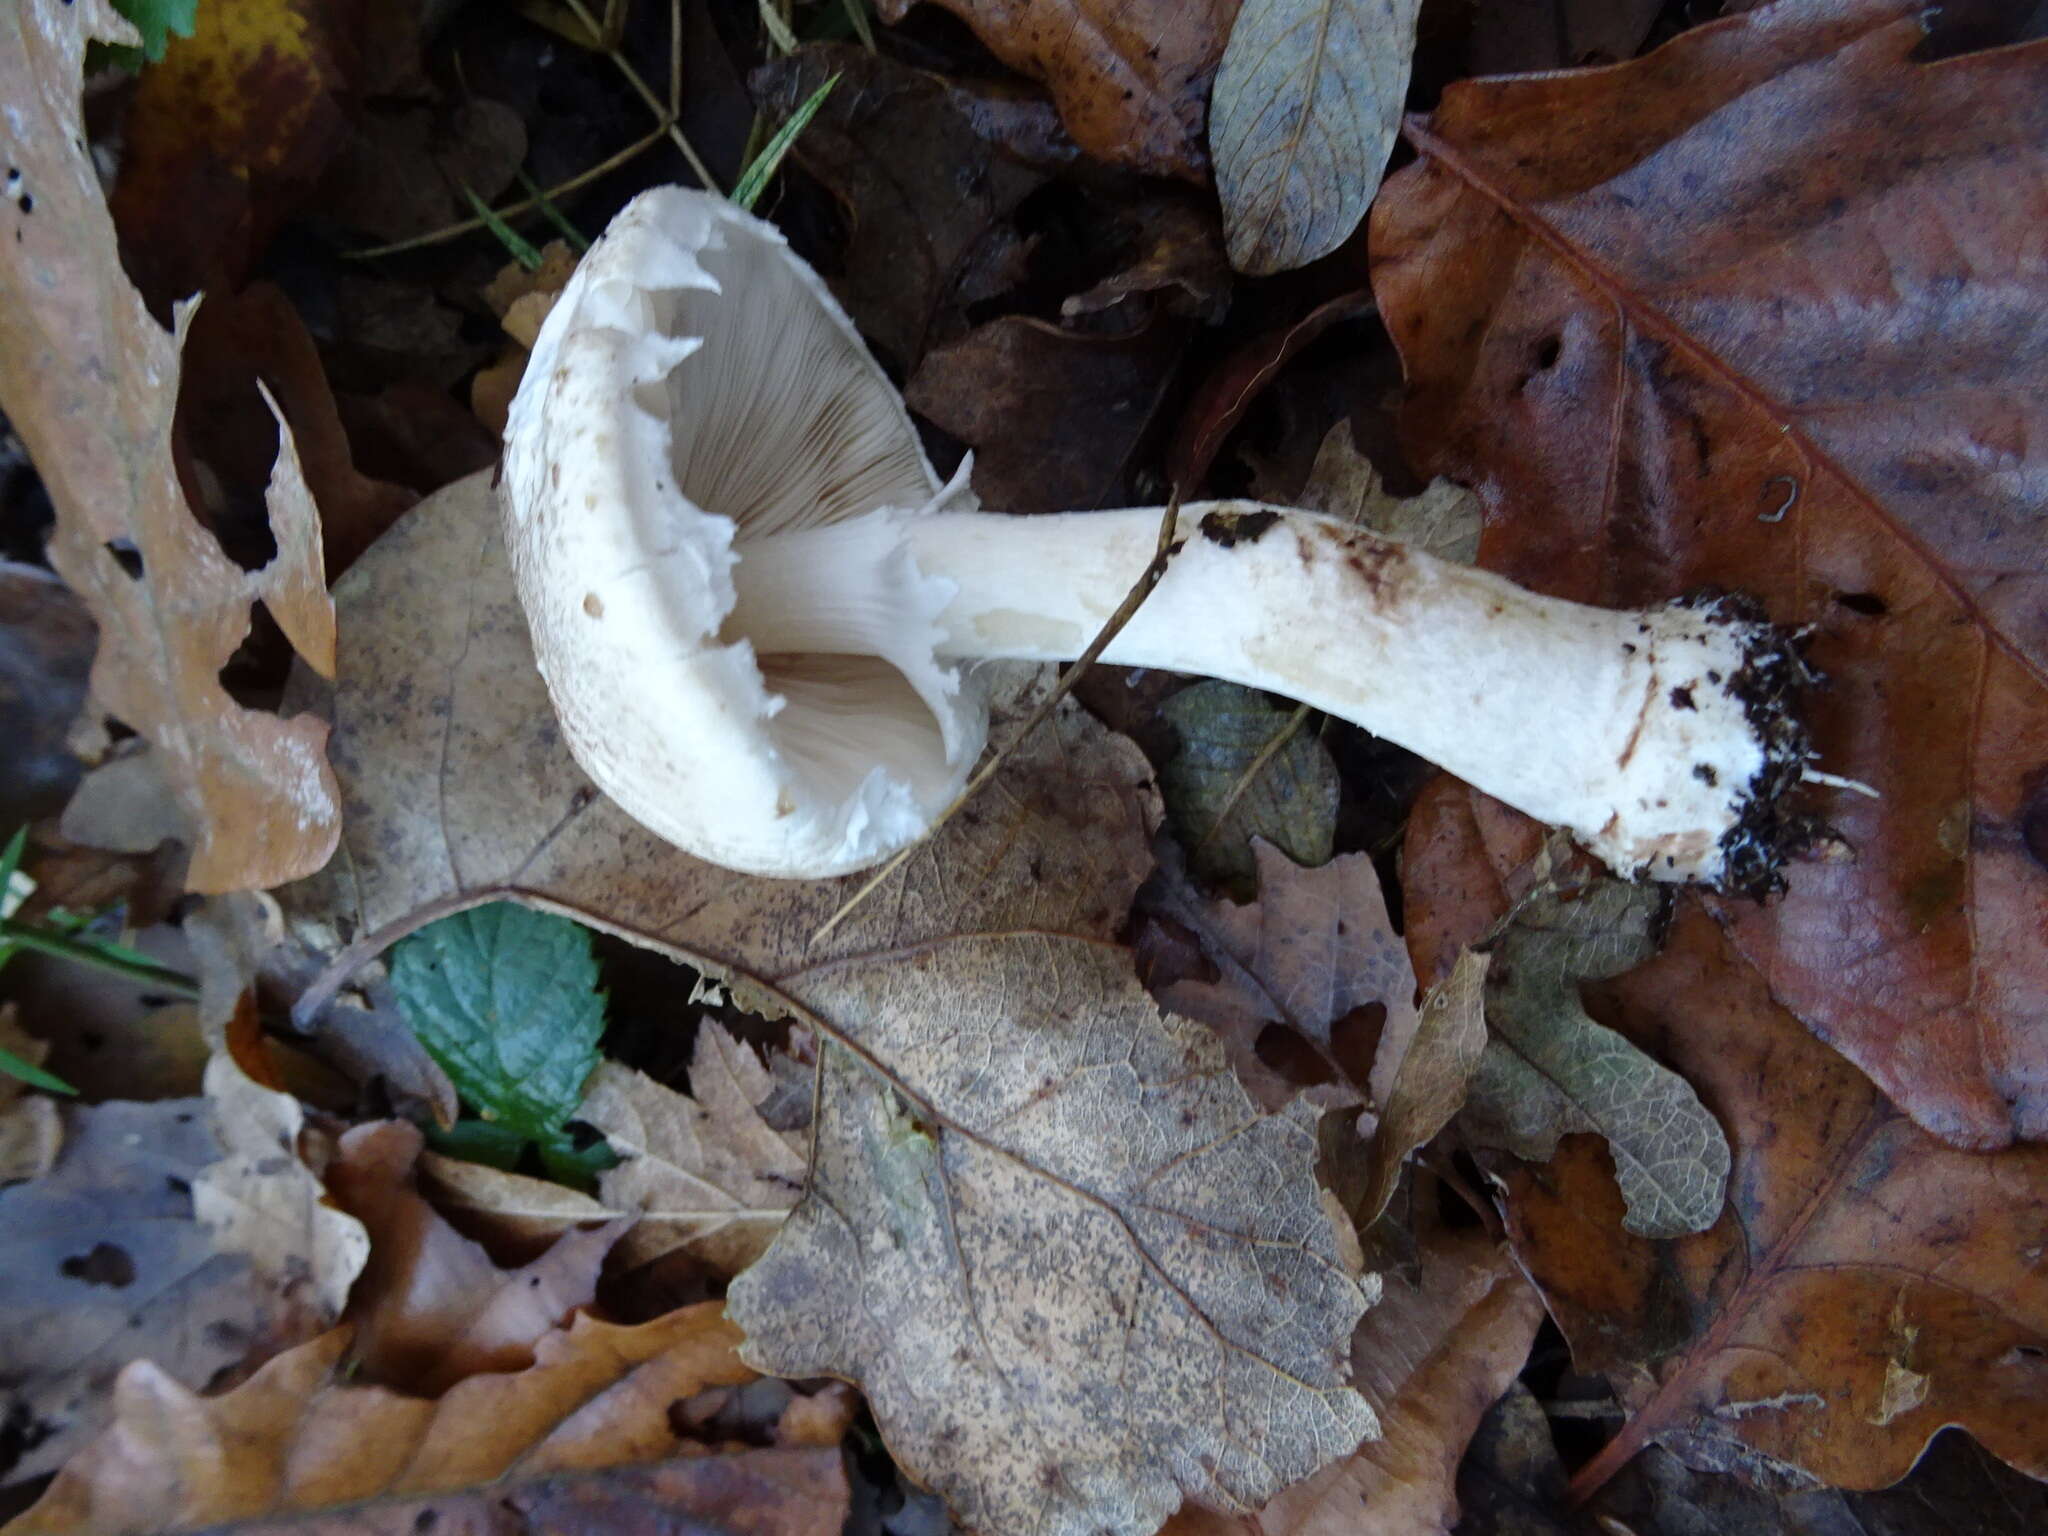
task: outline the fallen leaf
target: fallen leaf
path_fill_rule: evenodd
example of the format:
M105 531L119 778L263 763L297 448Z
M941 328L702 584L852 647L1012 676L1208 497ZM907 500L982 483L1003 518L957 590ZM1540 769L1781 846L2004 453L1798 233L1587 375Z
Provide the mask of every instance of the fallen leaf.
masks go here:
M268 499L278 555L259 571L242 571L195 522L178 488L170 451L179 340L157 327L123 273L79 118L80 67L88 38L130 42L135 35L103 1L25 0L0 12L0 98L12 103L3 157L11 168L0 241L0 400L26 443L58 511L48 556L100 624L100 648L92 673L92 714L110 716L154 742L198 837L188 881L200 892L272 885L324 864L339 832L333 781L323 757L324 727L241 708L223 689L217 676L249 628L249 603L260 598L308 662L332 670L333 617L321 571L318 518L285 431Z
M1354 1456L1283 1492L1249 1521L1227 1521L1208 1511L1185 1510L1166 1526L1164 1536L1448 1536L1459 1523L1453 1487L1464 1451L1483 1415L1521 1371L1544 1314L1537 1293L1516 1270L1511 1253L1476 1230L1453 1233L1432 1227L1419 1234L1420 1264L1411 1276L1380 1254L1383 1296L1362 1322L1351 1345L1355 1381L1380 1418L1384 1437L1362 1445Z
M1141 909L1175 919L1195 935L1214 974L1180 978L1154 989L1162 1005L1218 1030L1241 1080L1265 1108L1277 1110L1312 1083L1314 1102L1323 1107L1379 1100L1393 1079L1377 1062L1399 1060L1416 1028L1415 980L1406 951L1394 930L1372 861L1364 854L1346 854L1315 868L1303 868L1261 838L1250 846L1257 859L1257 901L1240 905L1226 898L1207 901L1188 886L1171 850L1162 851L1160 873L1141 892Z
M420 1154L414 1169L420 1187L437 1210L462 1216L467 1231L482 1227L493 1240L523 1243L553 1240L578 1225L609 1221L624 1214L580 1192L551 1181L510 1172L488 1165L425 1151Z
M356 114L320 180L316 199L321 214L379 243L402 241L468 219L475 213L464 191L493 204L510 185L527 156L528 136L520 114L503 102L475 96L444 103L384 101Z
M1581 979L1612 979L1655 955L1668 897L1657 887L1603 879L1588 887L1542 887L1518 905L1491 950L1484 998L1488 1041L1469 1085L1461 1126L1470 1140L1535 1162L1550 1158L1564 1134L1592 1130L1609 1142L1627 1209L1625 1229L1650 1237L1675 1237L1711 1227L1722 1208L1731 1156L1722 1129L1686 1080L1586 1014L1578 989Z
M932 347L956 340L967 329L966 305L1012 287L1019 277L1024 238L1009 221L1014 210L1045 181L1044 167L1009 151L1006 117L1025 116L1048 161L1072 157L1073 149L1042 99L1021 100L996 85L946 80L850 44L809 46L754 73L753 83L762 111L784 118L834 75L841 79L793 147L793 159L828 188L844 209L849 227L843 249L833 252L831 288L877 351L907 375Z
M1036 1525L1019 1507L1149 1532L1189 1488L1252 1505L1357 1444L1371 1419L1342 1382L1340 1354L1364 1298L1344 1269L1313 1178L1314 1139L1302 1117L1258 1114L1201 1027L1160 1017L1114 939L1149 860L1144 762L1069 703L1015 752L994 787L921 848L895 883L814 944L816 931L861 881L758 881L699 863L651 838L591 791L562 746L513 593L487 481L455 485L406 518L340 584L347 663L332 702L349 810L344 852L331 873L284 894L294 907L355 935L342 969L380 950L429 911L508 895L574 914L723 978L742 1008L798 1016L826 1041L820 1134L839 1151L816 1159L834 1182L813 1189L736 1291L758 1356L783 1371L838 1374L861 1383L899 1461L989 1531ZM885 1356L828 1337L866 1307L894 1316L920 1305ZM942 1169L965 1250L934 1250L934 1183ZM1041 668L1007 669L1005 720L1047 686ZM877 1198L877 1176L890 1182L872 1219L835 1229L824 1202ZM960 1301L957 1252L972 1252L984 1331L974 1334ZM890 1242L914 1237L929 1266L898 1282ZM871 1273L816 1246L858 1242ZM444 601L458 579L468 601Z
M309 193L349 132L342 101L349 6L326 0L244 0L234 5L199 5L192 34L172 40L159 61L140 72L124 123L124 149L110 205L131 270L152 311L160 315L199 291L237 288L280 225Z
M358 1224L319 1202L320 1186L293 1151L297 1105L250 1082L222 1056L208 1072L208 1099L61 1106L63 1149L48 1175L0 1189L0 1350L9 1377L0 1397L9 1431L0 1481L14 1482L51 1472L100 1429L110 1411L107 1392L121 1366L148 1357L166 1378L200 1388L332 1323L368 1245Z
M1505 74L1615 63L1631 58L1643 44L1663 7L1663 0L1513 0L1495 0L1479 7L1473 21L1468 53L1472 74Z
M1441 559L1468 565L1477 559L1482 523L1481 501L1470 490L1439 477L1416 496L1402 497L1386 492L1378 468L1358 449L1351 422L1345 418L1331 427L1322 441L1305 483L1287 504L1332 516L1419 548Z
M845 1518L845 1485L838 1451L757 1451L706 1457L671 1427L671 1405L707 1388L742 1384L754 1376L736 1357L738 1334L713 1303L704 1303L633 1328L582 1317L538 1342L533 1366L514 1374L475 1375L430 1401L353 1383L346 1366L347 1332L339 1329L277 1358L244 1385L220 1397L201 1398L148 1362L131 1366L114 1386L114 1427L68 1464L38 1503L5 1528L9 1536L148 1536L233 1522L238 1532L419 1532L435 1528L494 1529L508 1514L521 1530L638 1529L643 1521L718 1521L743 1536L835 1536Z
M29 1092L25 1083L10 1072L0 1068L0 1185L41 1177L53 1168L63 1144L63 1127L56 1100L45 1093ZM0 1051L29 1067L41 1068L49 1056L50 1044L28 1034L18 1023L16 1005L10 1002L0 1005Z
M1505 1393L1481 1421L1467 1449L1455 1483L1461 1516L1457 1536L1577 1536L1583 1528L1568 1511L1564 1498L1567 1480L1546 1411L1529 1387L1519 1380L1509 1384ZM1745 1528L1743 1536L1758 1536Z
M1213 210L1178 192L1148 192L1127 203L1120 201L1110 207L1113 227L1121 227L1131 255L1112 273L1061 303L1064 317L1100 313L1139 295L1159 295L1170 312L1196 317L1211 325L1220 322L1229 308L1232 278Z
M81 765L68 744L71 726L84 707L97 630L87 610L68 589L39 567L0 561L0 738L9 744L0 762L0 826L10 829L60 810L78 777Z
M1209 679L1180 690L1160 706L1160 715L1176 734L1177 751L1160 766L1160 783L1170 824L1186 852L1194 876L1244 894L1255 888L1259 874L1253 839L1265 839L1298 865L1321 866L1331 859L1340 787L1336 767L1313 724L1294 707L1276 704L1259 690Z
M684 1096L627 1067L607 1061L595 1073L577 1116L602 1133L623 1161L600 1176L599 1189L605 1202L640 1214L621 1246L628 1263L647 1263L683 1248L724 1274L735 1274L760 1257L802 1192L808 1175L808 1136L771 1128L759 1111L775 1088L769 1072L750 1049L707 1018L699 1026L690 1068L691 1095Z
M1075 142L1092 157L1143 172L1201 182L1209 164L1204 149L1204 125L1210 88L1239 0L938 0L967 23L1005 64L1046 83ZM877 10L888 22L899 22L917 0L878 0Z
M1978 1150L2048 1136L2048 1037L2037 1000L2047 990L2048 648L2034 483L2045 437L2027 426L2048 362L2032 319L2044 302L2032 220L2007 193L2041 168L2048 45L1915 62L1924 8L1912 0L1833 0L1762 8L1690 31L1640 61L1605 70L1453 84L1436 114L1408 128L1421 160L1389 181L1373 215L1374 286L1413 383L1408 425L1418 468L1475 484L1489 509L1481 563L1559 596L1623 606L1710 584L1754 590L1781 624L1816 626L1811 657L1830 680L1813 711L1820 767L1874 785L1881 798L1813 794L1850 856L1795 864L1782 902L1717 906L1743 967L1935 1135Z
M1327 255L1352 235L1373 199L1399 127L1412 59L1420 0L1243 0L1216 74L1210 110L1209 139L1231 263L1240 271L1259 276L1288 271Z
M1485 982L1490 957L1467 951L1460 956L1450 976L1430 990L1408 1048L1401 1056L1372 1137L1367 1163L1368 1183L1352 1214L1361 1228L1370 1226L1386 1209L1408 1155L1434 1138L1465 1103L1486 1048Z
M1728 1209L1708 1232L1660 1244L1622 1232L1623 1203L1605 1150L1593 1137L1566 1137L1547 1166L1507 1170L1509 1235L1584 1370L1607 1373L1632 1418L1578 1478L1588 1493L1647 1442L1675 1438L1723 1444L1847 1488L1880 1488L1904 1475L1937 1429L1959 1423L2000 1458L2037 1477L2048 1473L2040 1407L2048 1345L2048 1273L2034 1258L2048 1235L2048 1149L2015 1146L1993 1156L1962 1152L1935 1140L1886 1103L1861 1074L1805 1031L1734 954L1733 940L1699 907L1682 908L1660 955L1596 990L1602 1016L1685 1078L1725 1128L1733 1155ZM1483 835L1461 789L1419 806L1407 854L1420 882L1492 889L1495 910L1504 906L1499 865L1515 855ZM1880 1425L1896 1314L1917 1330L1910 1368L1929 1379L1926 1401ZM1469 919L1411 909L1411 932ZM1418 956L1444 942L1422 933Z
M411 1171L424 1143L417 1129L402 1121L386 1121L355 1127L343 1135L328 1179L336 1201L364 1224L371 1236L370 1256L347 1313L356 1330L355 1356L372 1379L426 1395L436 1395L476 1372L520 1369L532 1360L535 1343L569 1313L593 1300L600 1265L626 1224L620 1221L568 1232L541 1257L518 1269L501 1269L481 1246L456 1232L415 1190Z
M1131 465L1175 376L1188 341L1188 323L1176 317L1156 314L1134 334L1115 336L1067 330L1029 317L1006 315L926 354L904 390L910 407L976 450L972 486L985 505L1008 512L1089 510L1124 502Z

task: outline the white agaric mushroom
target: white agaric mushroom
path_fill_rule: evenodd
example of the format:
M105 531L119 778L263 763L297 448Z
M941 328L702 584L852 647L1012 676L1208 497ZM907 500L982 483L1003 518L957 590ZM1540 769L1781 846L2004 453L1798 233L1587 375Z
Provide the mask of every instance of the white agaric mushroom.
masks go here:
M752 873L819 878L868 867L918 837L961 787L984 743L985 714L957 664L977 658L1074 659L1154 558L1161 508L1024 517L977 511L962 484L940 485L899 399L822 283L770 226L704 194L666 187L637 198L583 260L543 327L508 421L503 492L507 540L540 665L572 752L597 785L652 831L705 859ZM1311 513L1236 501L1186 505L1167 572L1101 659L1228 679L1292 696L1398 742L1529 815L1566 827L1612 867L1644 877L1756 886L1773 875L1784 830L1777 801L1803 770L1806 746L1786 701L1805 674L1795 652L1736 600L1705 600L1628 613L1562 602Z

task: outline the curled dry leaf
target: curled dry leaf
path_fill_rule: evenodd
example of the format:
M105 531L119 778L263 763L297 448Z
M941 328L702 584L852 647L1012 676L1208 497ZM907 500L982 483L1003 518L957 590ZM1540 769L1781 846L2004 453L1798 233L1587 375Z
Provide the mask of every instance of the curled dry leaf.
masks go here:
M537 1342L534 1365L515 1374L473 1376L432 1401L353 1383L346 1365L348 1331L339 1329L276 1358L246 1384L220 1397L200 1398L150 1363L135 1364L115 1383L113 1427L67 1465L39 1502L5 1530L13 1536L145 1536L234 1522L241 1532L424 1531L444 1524L473 1529L510 1511L532 1520L521 1529L563 1528L579 1505L594 1529L628 1529L654 1509L669 1518L755 1508L747 1536L831 1536L844 1521L846 1492L838 1451L758 1452L635 1467L697 1449L671 1426L671 1405L706 1389L743 1384L755 1376L737 1357L738 1333L711 1302L633 1328L582 1317Z
M1651 1237L1675 1237L1709 1228L1721 1211L1731 1161L1721 1127L1686 1080L1586 1014L1578 989L1581 978L1610 979L1656 954L1667 898L1655 888L1604 879L1587 887L1538 889L1518 905L1504 932L1494 940L1485 989L1486 1048L1471 1079L1461 1127L1470 1140L1540 1162L1553 1154L1562 1135L1590 1130L1607 1139L1627 1207L1626 1229Z
M1728 1209L1708 1232L1660 1244L1622 1232L1622 1197L1599 1141L1568 1136L1549 1164L1508 1174L1510 1237L1585 1369L1607 1372L1633 1417L1579 1479L1588 1492L1646 1442L1664 1437L1704 1438L1850 1488L1880 1488L1903 1476L1942 1425L1961 1424L1998 1457L2037 1477L2048 1475L2041 1410L2048 1342L2048 1272L2036 1261L2048 1224L2048 1149L2014 1146L1994 1155L1964 1153L1933 1139L1885 1102L1862 1075L1802 1029L1738 955L1732 938L1699 908L1682 908L1661 955L1596 990L1602 1015L1685 1077L1726 1129L1734 1156ZM1455 950L1491 922L1478 893L1505 909L1502 880L1542 836L1475 818L1470 792L1448 785L1419 804L1408 853L1419 883L1466 893L1466 900L1409 912L1418 957ZM1927 1379L1926 1397L1911 1409L1886 1396L1899 1366Z
M386 1121L356 1127L344 1134L328 1178L336 1200L368 1228L373 1247L347 1315L356 1332L354 1358L379 1382L432 1396L476 1372L515 1369L530 1363L535 1341L594 1297L600 1265L626 1224L619 1220L567 1231L546 1253L520 1269L501 1269L480 1245L461 1235L420 1196L413 1183L413 1165L423 1145L419 1131L403 1121Z
M1314 1101L1323 1107L1379 1100L1393 1079L1377 1062L1400 1060L1416 1028L1415 979L1406 951L1395 933L1372 861L1363 854L1346 854L1315 869L1304 869L1263 839L1252 840L1259 871L1257 901L1241 905L1224 898L1207 902L1188 886L1170 849L1162 848L1161 873L1143 890L1143 909L1174 919L1194 934L1215 975L1180 977L1155 991L1164 1006L1218 1030L1241 1079L1266 1108L1278 1110L1311 1083Z
M1485 985L1489 956L1466 950L1459 957L1450 975L1429 991L1408 1049L1399 1057L1391 1088L1386 1093L1367 1157L1367 1184L1352 1214L1361 1227L1370 1226L1386 1209L1408 1154L1432 1139L1463 1106L1486 1047Z
M602 1064L591 1079L577 1117L602 1132L623 1161L600 1175L600 1194L614 1206L639 1213L621 1245L628 1262L645 1263L683 1248L724 1274L735 1274L760 1257L803 1190L807 1174L808 1136L771 1127L760 1113L775 1084L753 1051L708 1018L700 1023L690 1067L691 1094L684 1095L613 1061Z
M1239 271L1264 276L1297 268L1332 252L1353 233L1373 199L1398 129L1410 72L1420 0L1243 0L1214 81L1209 138L1230 260Z
M0 215L0 401L27 445L58 512L48 556L100 624L100 649L92 673L92 707L153 741L198 837L188 883L201 892L273 885L324 864L338 835L339 816L320 723L244 709L222 689L218 674L248 629L250 604L260 598L310 665L332 672L335 627L322 573L318 518L285 427L268 498L277 555L259 571L239 569L195 520L179 488L169 447L179 372L178 339L155 324L123 272L79 117L80 70L87 40L129 41L134 34L104 0L27 0L0 10L0 97L9 103L0 156L12 169Z
M1090 156L1139 171L1199 182L1207 170L1204 129L1210 86L1240 0L938 0L966 22L1005 64L1048 84L1072 139ZM878 11L890 22L900 21L917 0L878 0Z
M503 895L566 911L723 977L741 1007L801 1017L825 1042L822 1113L833 1183L813 1189L739 1289L753 1352L778 1370L839 1373L864 1384L883 1433L904 1465L986 1530L1152 1529L1188 1490L1253 1505L1356 1444L1372 1420L1343 1380L1341 1351L1363 1303L1318 1200L1308 1126L1257 1112L1200 1026L1160 1018L1114 939L1149 860L1144 762L1069 703L1019 749L987 796L946 824L885 888L815 943L817 931L859 883L755 880L697 862L655 840L592 792L561 744L514 595L487 483L452 486L401 522L340 584L348 662L332 702L350 813L344 854L331 874L286 894L296 908L359 934L350 957L372 954L430 913ZM1026 709L1047 683L1039 669L1010 669L1004 712ZM905 1326L876 1339L860 1323L867 1308ZM827 1202L862 1213L851 1229L835 1228Z
M295 1101L250 1082L224 1054L207 1071L208 1098L61 1107L64 1147L48 1175L0 1190L0 1357L7 1361L8 1381L0 1400L15 1451L0 1478L10 1482L51 1472L98 1431L108 1412L107 1391L122 1365L148 1357L160 1375L198 1389L332 1323L369 1247L360 1224L322 1203L320 1185L294 1152L300 1116Z
M1379 1416L1384 1436L1277 1497L1249 1521L1226 1521L1206 1511L1185 1510L1169 1524L1162 1536L1449 1536L1459 1521L1454 1484L1464 1451L1482 1417L1522 1369L1544 1313L1536 1292L1516 1269L1511 1253L1478 1231L1448 1232L1432 1224L1419 1233L1419 1262L1407 1267L1388 1254L1376 1255L1385 1285L1380 1301L1362 1322L1351 1345L1356 1380Z
M1475 484L1489 506L1481 563L1550 593L1620 606L1713 584L1758 592L1779 623L1816 625L1811 657L1829 679L1813 717L1822 768L1874 785L1881 798L1815 793L1842 856L1795 865L1783 902L1718 908L1742 962L1788 1007L1934 1134L1975 1149L2048 1136L2048 862L2048 637L2036 486L2048 443L2036 412L2048 375L2037 220L2009 190L2043 173L2048 42L1922 63L1920 0L1832 0L1765 7L1684 33L1652 55L1614 69L1459 83L1409 132L1421 159L1388 182L1373 213L1374 287L1414 387L1407 421L1416 466Z

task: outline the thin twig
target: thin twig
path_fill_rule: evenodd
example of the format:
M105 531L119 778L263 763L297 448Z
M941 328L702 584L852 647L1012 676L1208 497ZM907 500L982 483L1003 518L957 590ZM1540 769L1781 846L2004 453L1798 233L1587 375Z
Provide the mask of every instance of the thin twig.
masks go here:
M962 790L917 840L900 849L814 932L809 943L814 946L822 941L989 783L1011 755L1050 715L1138 610L1164 574L1175 546L1182 497L1177 486L1163 511L1157 546L1153 557L1104 626L1010 739L973 775Z
M723 194L723 190L658 98L637 70L618 47L605 45L601 29L581 0L564 0L564 4L588 27L593 38L598 41L615 66L662 123L664 132L672 139L704 189Z

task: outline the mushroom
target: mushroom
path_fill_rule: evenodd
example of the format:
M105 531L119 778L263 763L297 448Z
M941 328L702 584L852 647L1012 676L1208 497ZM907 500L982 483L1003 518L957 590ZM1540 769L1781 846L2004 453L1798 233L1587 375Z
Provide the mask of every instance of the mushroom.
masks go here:
M544 324L509 417L501 494L507 542L539 662L571 751L597 785L651 831L704 859L754 874L823 878L871 866L921 835L962 786L985 742L986 710L965 664L984 658L1075 659L1154 559L1162 508L1020 516L978 510L961 474L941 483L900 400L821 281L771 226L706 193L663 187L636 198L585 257ZM1721 596L1620 612L1558 601L1319 515L1246 500L1185 505L1165 574L1101 659L1222 678L1294 697L1411 749L1522 812L1567 828L1605 863L1634 876L1754 887L1771 881L1793 823L1778 804L1805 768L1805 739L1787 704L1807 675L1794 649L1745 602Z

